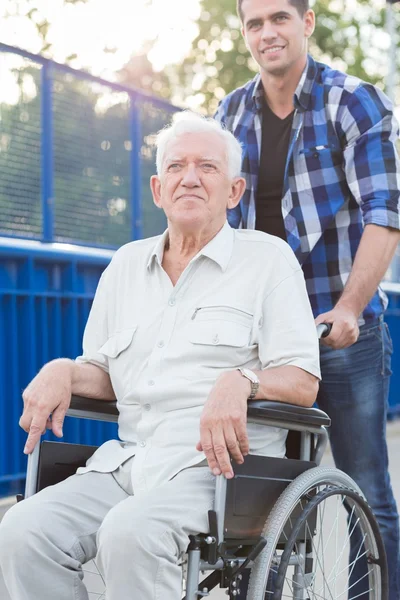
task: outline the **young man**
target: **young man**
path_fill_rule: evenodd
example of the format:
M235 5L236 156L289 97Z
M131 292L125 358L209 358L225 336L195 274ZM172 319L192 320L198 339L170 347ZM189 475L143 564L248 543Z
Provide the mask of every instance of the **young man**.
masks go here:
M331 443L336 465L354 478L363 490L378 519L385 542L390 572L390 600L400 599L399 570L399 533L398 514L389 479L385 429L392 346L383 315L388 300L379 285L393 255L399 239L399 165L395 147L397 129L389 100L378 88L315 61L307 53L307 43L314 30L315 16L306 0L238 0L238 12L242 22L242 32L250 52L259 65L260 73L243 87L233 91L221 103L215 117L241 141L244 148L242 174L246 179L246 189L240 204L228 213L231 226L261 230L279 236L290 244L302 266L316 322L332 322L332 332L321 347L322 382L318 398L319 405L332 418ZM353 572L354 581L363 576Z

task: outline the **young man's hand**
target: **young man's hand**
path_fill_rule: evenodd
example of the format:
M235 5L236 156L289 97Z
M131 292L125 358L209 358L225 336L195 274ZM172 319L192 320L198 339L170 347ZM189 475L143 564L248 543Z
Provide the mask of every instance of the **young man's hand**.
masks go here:
M352 310L346 307L337 305L335 308L328 312L320 314L315 321L316 325L323 323L329 323L333 325L330 333L327 337L321 339L322 343L334 349L342 349L351 346L357 341L359 334L358 320L357 317Z

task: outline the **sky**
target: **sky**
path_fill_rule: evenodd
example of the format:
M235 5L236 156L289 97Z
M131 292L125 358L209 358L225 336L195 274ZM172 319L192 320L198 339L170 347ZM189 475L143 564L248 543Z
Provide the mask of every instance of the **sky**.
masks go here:
M71 66L90 70L94 74L113 79L117 71L128 62L132 55L140 52L146 40L155 40L155 44L148 56L154 68L161 71L166 64L181 62L197 33L196 21L201 13L200 0L89 0L85 2L69 3L62 0L0 0L0 41L37 53L41 51L41 41L35 26L45 19L50 22L48 38L52 45L52 58L63 63L69 56L76 54L77 58L68 62ZM359 5L356 0L345 0L346 9L349 13L355 11L361 22L371 10L371 4L376 10L385 5L385 0L372 0L370 5ZM375 32L374 45L377 52L370 57L374 63L380 62L382 51L389 44L385 31ZM331 5L340 9L344 0L331 0ZM31 20L24 16L35 8ZM365 29L366 39L369 32Z
M116 73L128 62L132 55L140 54L146 41L156 41L148 56L155 70L162 70L166 64L179 63L185 56L198 32L196 22L201 13L200 0L90 0L86 2L69 3L62 0L0 0L0 41L38 54L42 48L42 42L36 28L45 18L50 24L47 39L52 44L51 57L62 63L68 62L71 67L87 70L112 81L116 79ZM0 55L0 75L2 79L0 90L0 101L16 102L18 90L9 68L18 68L20 59L11 56L5 57ZM389 42L386 31L373 32L374 39L369 51L370 57L366 64L366 70L387 69L387 50ZM361 22L365 13L372 9L369 5L357 5L357 0L346 0L346 7L349 11L356 10ZM385 5L385 0L370 0L376 10ZM31 20L26 17L27 11L34 9ZM368 26L364 26L365 37L369 38ZM26 92L29 96L29 79L26 80ZM331 0L333 6L342 0ZM345 63L334 66L345 67Z
M89 68L92 73L112 79L116 71L127 63L132 54L139 53L146 40L156 40L155 46L149 57L155 69L160 71L167 63L176 63L183 59L197 33L196 21L200 14L200 0L90 0L86 3L64 4L62 0L0 0L0 41L38 54L41 49L41 43L34 22L24 16L33 7L39 8L32 15L34 21L40 23L44 18L51 23L47 38L52 44L52 57L62 63L75 53L79 58L68 63L75 68Z

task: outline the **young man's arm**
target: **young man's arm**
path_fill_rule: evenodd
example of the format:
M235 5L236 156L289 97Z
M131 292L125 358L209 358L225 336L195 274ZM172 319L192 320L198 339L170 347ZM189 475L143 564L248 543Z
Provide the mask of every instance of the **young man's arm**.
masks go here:
M334 309L317 317L316 323L328 322L333 324L331 334L322 341L326 344L337 349L352 345L357 339L359 333L357 321L360 315L372 297L390 264L400 238L400 164L396 149L396 142L398 138L398 125L394 118L389 100L377 89L370 85L362 84L351 95L342 111L340 126L345 137L343 154L345 172L348 185L362 212L365 229L360 242L352 269L342 295Z
M341 297L332 311L317 316L316 324L325 322L333 324L331 334L322 341L334 349L346 348L356 342L359 334L358 321L359 316L372 297L381 281L392 259L400 239L400 232L395 229L370 224L365 227L350 275Z

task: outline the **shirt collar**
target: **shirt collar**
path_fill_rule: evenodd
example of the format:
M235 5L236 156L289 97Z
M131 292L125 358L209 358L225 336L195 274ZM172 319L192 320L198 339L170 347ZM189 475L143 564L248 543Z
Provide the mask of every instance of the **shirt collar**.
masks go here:
M198 256L201 255L206 256L218 264L224 272L227 268L233 251L234 233L227 221L226 221L223 227L205 247L199 252Z
M191 260L193 261L200 256L205 256L218 264L223 271L225 271L229 263L233 251L234 233L227 220L222 228L207 245L202 248L201 251ZM149 258L147 265L147 269L151 269L151 268L155 259L161 267L165 244L168 238L168 228L159 238Z
M307 63L304 69L294 94L294 104L297 109L306 110L310 101L312 88L314 84L317 74L317 65L313 58L309 55L308 56ZM261 111L264 94L264 90L261 79L261 75L259 73L254 80L254 85L252 95L252 99L256 109Z
M311 94L317 74L317 65L313 58L308 54L308 60L297 87L294 95L294 99L295 107L301 109L306 110L309 104L311 98Z
M165 244L168 239L168 229L166 229L163 234L159 237L155 246L149 258L146 268L150 270L155 259L161 267L162 262Z

